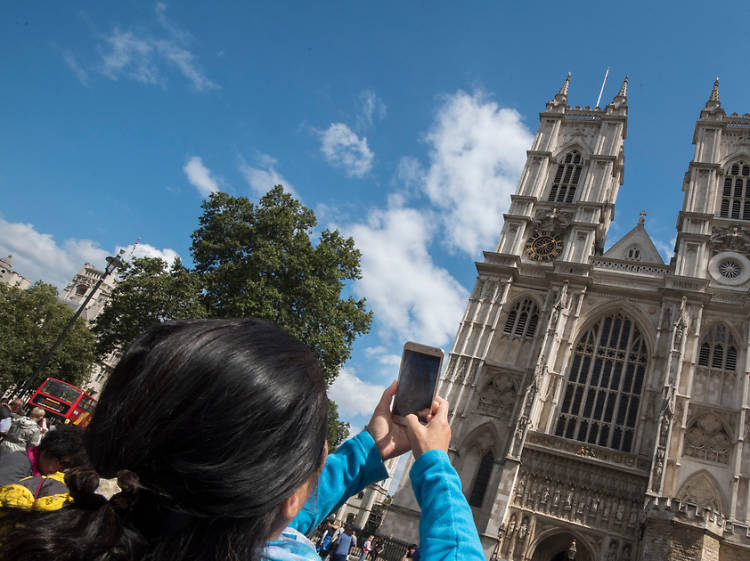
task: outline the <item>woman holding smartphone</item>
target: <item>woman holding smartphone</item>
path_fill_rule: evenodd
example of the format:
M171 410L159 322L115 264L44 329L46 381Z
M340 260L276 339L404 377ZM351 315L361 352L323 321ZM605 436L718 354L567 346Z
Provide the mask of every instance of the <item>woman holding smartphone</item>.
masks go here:
M331 512L370 483L387 478L383 461L412 449L416 459L409 475L422 510L420 550L424 559L484 560L471 512L446 453L450 438L447 402L436 397L424 427L414 415L406 416L406 427L392 422L390 404L397 387L395 382L384 393L366 429L327 456L327 401L323 375L312 353L285 331L257 319L188 321L162 324L143 335L129 348L107 382L86 436L92 468L70 471L65 478L75 503L55 513L13 512L3 516L1 560L63 559L71 561L261 560L319 560L313 544L305 537ZM116 478L121 491L108 500L96 492L101 478Z

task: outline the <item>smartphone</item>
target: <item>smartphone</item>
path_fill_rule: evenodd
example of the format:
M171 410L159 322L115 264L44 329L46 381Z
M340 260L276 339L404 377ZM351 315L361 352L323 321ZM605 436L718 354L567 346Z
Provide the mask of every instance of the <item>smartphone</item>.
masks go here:
M392 414L393 421L405 425L405 417L412 413L417 414L426 409L430 409L435 396L443 358L443 353L442 349L411 342L406 342L403 350L398 379L398 388L395 396Z

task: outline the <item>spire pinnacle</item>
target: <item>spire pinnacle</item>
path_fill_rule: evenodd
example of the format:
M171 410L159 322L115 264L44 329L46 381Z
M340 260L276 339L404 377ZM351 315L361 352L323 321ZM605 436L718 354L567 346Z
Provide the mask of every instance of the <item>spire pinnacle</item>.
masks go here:
M569 89L570 80L571 74L571 72L568 72L567 76L558 94L559 95L563 95L567 97Z
M719 93L718 90L719 84L719 80L718 75L714 82L712 90L709 99L706 103L706 109L716 109L720 107Z
M639 218L638 224L643 225L645 222L646 213L645 210L642 210Z
M559 91L554 97L552 103L559 104L567 104L567 100L569 88L571 73L569 72L562 86Z
M626 74L626 76L617 95L617 97L627 97L627 91L629 79L629 78Z

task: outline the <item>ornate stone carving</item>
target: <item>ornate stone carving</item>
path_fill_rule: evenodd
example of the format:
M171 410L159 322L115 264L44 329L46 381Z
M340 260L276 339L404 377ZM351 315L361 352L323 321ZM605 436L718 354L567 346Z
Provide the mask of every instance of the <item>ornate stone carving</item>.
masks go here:
M518 540L522 542L525 540L528 534L529 520L529 516L524 516L518 532Z
M739 227L734 225L723 228L715 228L711 236L710 245L715 252L726 251L736 251L742 253L750 253L750 235Z
M504 418L510 417L518 394L518 381L516 377L512 375L499 373L492 376L487 382L483 389L479 394L478 408L480 412L489 414Z
M719 493L710 477L703 473L698 473L686 481L679 490L676 496L682 501L713 509L718 512L722 512L722 506Z
M534 217L534 222L537 230L542 230L552 232L558 234L563 233L570 225L574 217L574 213L569 211L559 211L556 207L551 209L546 208L537 210Z
M607 556L607 561L617 561L618 540L611 540L609 546Z
M720 463L728 463L731 446L731 441L720 418L712 413L707 413L693 420L686 431L684 453L689 456Z

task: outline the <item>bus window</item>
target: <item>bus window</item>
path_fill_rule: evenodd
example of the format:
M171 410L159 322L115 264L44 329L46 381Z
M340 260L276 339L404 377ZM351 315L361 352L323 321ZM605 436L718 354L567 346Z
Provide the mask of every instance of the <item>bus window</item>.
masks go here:
M75 403L78 398L83 392L79 389L54 379L48 379L39 390L40 391L49 395L55 397L71 404Z

